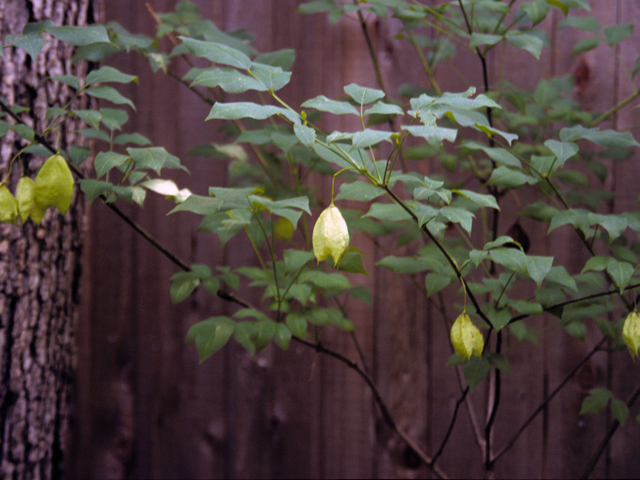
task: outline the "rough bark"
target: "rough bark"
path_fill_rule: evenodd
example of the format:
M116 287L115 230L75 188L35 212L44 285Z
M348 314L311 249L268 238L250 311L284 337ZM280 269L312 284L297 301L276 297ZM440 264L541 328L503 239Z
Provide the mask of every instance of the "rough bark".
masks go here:
M0 478L60 478L64 471L68 447L75 373L75 348L74 329L77 313L81 242L85 223L84 199L77 189L70 209L65 216L50 208L39 227L29 220L21 227L0 223L0 413ZM74 94L68 86L46 79L49 75L85 75L87 64L72 65L71 58L74 49L48 36L40 55L33 61L24 50L17 48L4 48L5 59L0 59L1 84L0 95L11 105L20 105L30 109L20 115L37 132L44 130L46 107L53 105L63 106ZM92 0L8 0L0 3L0 36L20 34L25 24L49 18L57 25L85 25L93 22L96 15L95 4ZM9 173L9 161L26 144L13 131L0 139L0 180L9 176L7 184L13 193L21 171L32 178L45 159L41 156L22 154ZM78 125L67 123L48 139L62 150L83 141L76 132ZM87 108L79 100L75 108Z

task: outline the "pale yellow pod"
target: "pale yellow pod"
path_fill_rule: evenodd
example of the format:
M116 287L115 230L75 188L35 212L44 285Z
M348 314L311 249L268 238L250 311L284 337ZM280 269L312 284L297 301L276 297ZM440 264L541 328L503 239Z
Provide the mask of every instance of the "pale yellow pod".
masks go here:
M0 188L0 222L5 222L16 223L18 212L18 205L15 199L7 187L3 185Z
M332 204L321 213L314 227L312 238L313 248L314 254L318 262L322 261L331 255L334 261L335 266L338 266L343 259L349 247L349 235L347 225L339 209Z
M47 159L36 176L35 185L35 200L38 207L43 211L50 206L55 206L63 215L68 211L72 199L74 182L73 177L66 161L61 155L53 155Z
M624 341L627 346L632 357L637 357L640 349L640 314L635 310L627 316L623 325L622 336Z
M457 355L464 360L468 360L473 355L481 357L484 347L484 341L480 330L475 326L466 312L463 312L456 320L452 326L450 336L452 344Z

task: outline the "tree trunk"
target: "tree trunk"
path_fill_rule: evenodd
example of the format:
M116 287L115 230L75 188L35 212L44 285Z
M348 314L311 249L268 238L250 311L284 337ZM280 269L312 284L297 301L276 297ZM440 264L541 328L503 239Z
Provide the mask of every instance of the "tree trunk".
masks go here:
M77 187L71 208L64 217L56 209L49 209L39 227L30 220L20 227L5 223L0 224L0 436L0 478L60 478L64 471L68 449L75 371L75 349L74 326L77 316L81 242L85 223L85 202ZM4 48L5 59L0 58L1 85L0 96L10 105L19 105L30 109L19 115L39 133L44 130L47 106L64 106L75 92L67 85L44 79L48 76L70 74L85 75L87 64L71 65L72 48L46 35L47 41L35 61L21 48ZM7 0L0 3L0 37L4 40L7 35L20 34L25 24L49 18L57 25L85 25L94 22L97 15L95 0ZM26 143L11 131L0 139L0 182L10 175L7 185L13 193L21 173L32 178L46 157L22 154L9 173L9 162ZM63 150L83 141L76 131L79 125L67 121L49 140ZM74 108L87 108L86 102L75 101Z

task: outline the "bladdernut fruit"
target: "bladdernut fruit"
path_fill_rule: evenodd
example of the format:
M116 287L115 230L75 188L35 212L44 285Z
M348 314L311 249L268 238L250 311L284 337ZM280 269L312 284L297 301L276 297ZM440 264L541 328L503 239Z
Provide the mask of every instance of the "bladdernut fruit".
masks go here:
M318 263L331 255L334 261L335 266L339 265L343 259L348 249L349 243L349 235L347 225L343 217L338 208L331 204L320 215L314 227L312 238L313 250Z

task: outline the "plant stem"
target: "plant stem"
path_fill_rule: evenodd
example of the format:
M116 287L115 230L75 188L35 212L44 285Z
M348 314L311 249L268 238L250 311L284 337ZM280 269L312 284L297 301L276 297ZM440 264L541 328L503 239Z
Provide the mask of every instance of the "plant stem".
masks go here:
M595 453L592 457L585 471L581 477L582 479L586 479L590 476L598 462L600 457L609 443L612 437L620 425L619 421L616 419L611 426L608 432L604 436L599 445ZM638 385L626 403L627 407L630 408L640 396L640 385Z
M539 413L544 410L549 403L580 369L600 348L604 344L606 340L604 337L574 368L542 403L532 412L528 418L509 441L507 443L489 462L491 466L510 449L511 449L519 437Z
M438 467L433 465L433 461L415 442L412 438L397 425L387 406L370 376L354 362L350 360L341 354L325 347L322 344L310 342L293 336L292 339L320 353L326 354L338 360L357 373L363 379L370 389L386 424L400 437L403 442L415 452L418 456L433 472L438 478L445 479L449 477Z
M407 31L407 35L412 45L429 80L437 95L442 97L442 92L433 74L431 67L428 63L421 49L417 43L411 31Z

